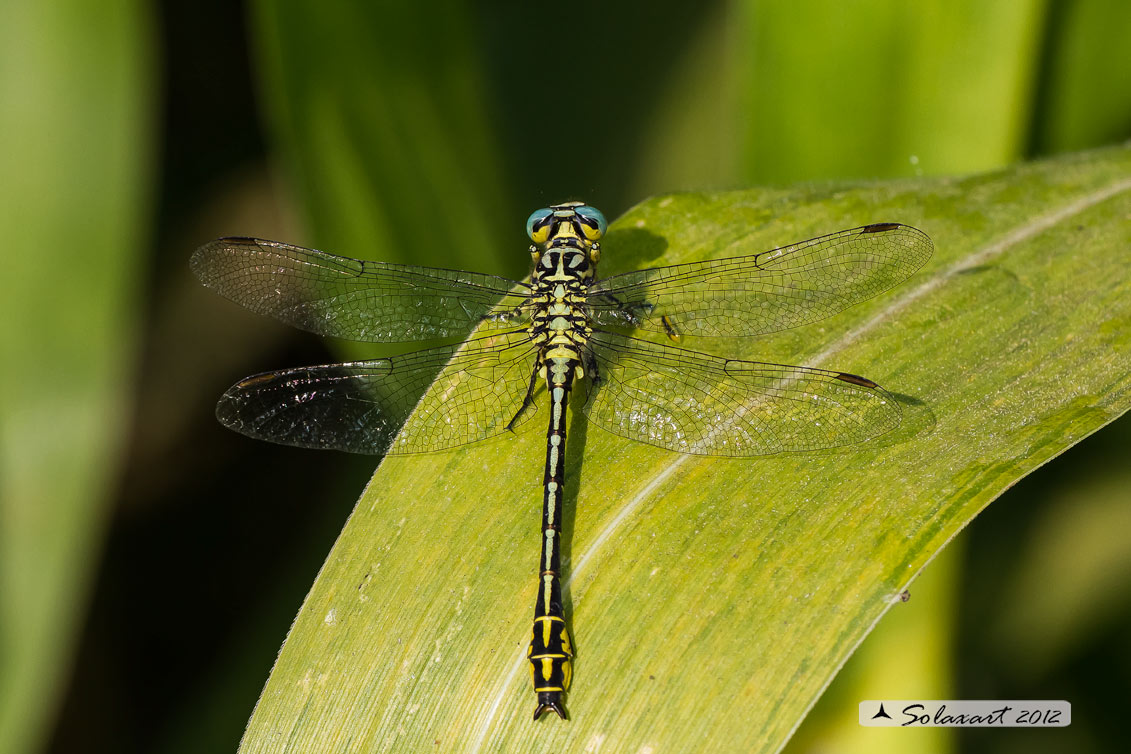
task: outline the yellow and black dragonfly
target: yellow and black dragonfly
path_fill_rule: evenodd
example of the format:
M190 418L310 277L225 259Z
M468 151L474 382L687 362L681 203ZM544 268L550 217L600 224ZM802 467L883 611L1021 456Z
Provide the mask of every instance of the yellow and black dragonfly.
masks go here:
M580 411L590 422L614 434L681 453L738 457L830 448L864 441L898 427L901 412L891 395L869 379L841 372L711 356L664 343L682 338L754 336L800 326L832 315L904 281L932 255L932 243L922 231L895 222L865 225L757 254L634 271L605 278L595 275L607 222L599 210L578 201L536 210L526 221L533 266L529 280L517 281L485 274L351 259L277 242L248 238L225 238L204 245L192 256L191 267L205 286L250 309L317 334L367 342L398 342L447 339L461 341L389 358L270 371L238 381L220 399L216 413L223 425L252 437L295 446L372 454L410 454L442 451L522 428L535 413L544 389L549 403L539 584L529 656L537 704L534 717L551 710L565 718L562 695L570 685L572 646L562 606L560 550L567 404L575 385L581 385ZM657 334L659 342L631 337L635 330Z

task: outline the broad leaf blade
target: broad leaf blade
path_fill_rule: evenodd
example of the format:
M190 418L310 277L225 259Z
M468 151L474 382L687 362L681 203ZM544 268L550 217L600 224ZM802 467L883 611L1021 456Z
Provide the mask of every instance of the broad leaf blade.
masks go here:
M524 655L535 585L543 442L540 431L438 455L385 459L367 488L298 617L246 733L242 751L415 751L419 750L558 751L594 746L607 751L773 751L779 748L834 673L923 565L986 504L1022 476L1123 413L1131 402L1131 222L1131 148L1078 155L982 176L841 187L670 196L647 201L613 224L602 273L764 249L870 221L899 221L922 228L935 239L936 257L907 284L827 321L746 343L713 343L715 352L846 370L872 378L903 398L904 425L888 437L844 451L740 460L684 456L626 441L574 420L570 426L566 524L567 596L577 650L570 722L529 720L533 702Z

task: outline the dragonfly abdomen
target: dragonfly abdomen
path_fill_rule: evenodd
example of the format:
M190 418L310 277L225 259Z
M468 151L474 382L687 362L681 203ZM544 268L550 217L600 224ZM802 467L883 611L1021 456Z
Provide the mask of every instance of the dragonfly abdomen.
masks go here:
M539 698L533 719L538 719L542 713L551 710L564 719L565 711L561 702L561 694L568 689L572 674L572 647L564 615L561 593L561 530L564 484L566 425L566 411L574 377L580 361L565 348L558 346L549 348L545 365L547 385L551 400L545 469L540 576L531 641L528 652L534 689Z

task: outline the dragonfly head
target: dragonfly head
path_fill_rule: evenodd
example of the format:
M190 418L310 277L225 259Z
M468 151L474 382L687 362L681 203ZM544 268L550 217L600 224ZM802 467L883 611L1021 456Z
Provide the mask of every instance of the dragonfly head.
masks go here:
M592 264L599 260L600 248L598 242L607 230L607 222L600 211L581 202L574 201L555 205L537 210L529 216L526 227L527 234L534 243L530 250L535 263L539 262L543 252L554 246L571 246L583 250Z

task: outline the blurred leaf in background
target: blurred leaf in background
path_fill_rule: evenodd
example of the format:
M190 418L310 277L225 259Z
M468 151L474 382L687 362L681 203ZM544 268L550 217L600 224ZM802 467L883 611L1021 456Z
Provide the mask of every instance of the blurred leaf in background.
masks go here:
M118 0L94 7L84 2L9 2L0 7L0 227L4 236L0 270L0 752L36 752L52 721L67 680L77 628L83 623L89 585L97 567L123 446L139 333L140 261L153 209L147 197L153 171L155 98L150 17L140 2Z
M482 267L498 269L513 260L504 260L498 232L509 221L505 177L485 101L488 91L481 51L467 33L475 10L461 3L255 3L269 121L284 154L315 244L356 256L379 253L385 261L412 262L434 266L466 257Z
M35 731L51 716L53 683L65 670L76 615L103 523L97 512L115 469L124 468L117 522L55 748L196 752L234 749L285 629L370 463L264 447L225 436L209 415L214 394L245 373L328 358L321 347L194 291L184 262L196 244L226 234L275 235L342 254L521 275L526 265L522 220L535 207L569 198L586 198L613 218L642 198L663 191L955 173L998 167L1041 154L1111 143L1131 136L1131 54L1127 52L1128 5L1120 0L781 2L581 2L544 8L515 0L361 4L304 0L253 0L247 12L255 78L249 76L233 4L211 0L190 6L164 3L158 32L124 20L143 15L120 3L97 15L75 4L8 4L0 14L6 46L0 56L0 164L7 244L1 374L17 391L0 394L0 475L3 680L36 677L16 699L0 697L0 733L20 729L14 754L37 750ZM876 638L902 645L927 638L932 656L902 674L906 690L946 689L975 698L997 691L987 680L1014 677L1015 663L979 675L952 653L983 657L967 620L955 624L954 597L992 622L1001 589L1032 591L1040 548L1020 549L1011 568L968 576L994 544L978 537L979 516L964 554L886 619ZM153 203L142 192L148 159L147 46L165 49L164 177ZM130 322L147 325L138 410L128 457L110 440L125 392L112 387L133 368ZM1079 501L1045 480L1042 506L995 502L1014 516L1011 531L1027 532L1026 520L1069 520ZM796 738L851 750L821 706ZM1065 573L1057 593L1086 595L1082 613L1129 622ZM35 445L24 427L60 428L59 414L86 405L87 419ZM1083 650L1044 663L1054 678L1083 678ZM1086 465L1088 489L1122 489L1103 466ZM1072 480L1075 451L1033 476ZM1089 458L1109 454L1117 426L1089 439ZM882 662L873 669L850 666L850 678L893 678ZM59 280L58 258L79 258L83 273ZM160 240L147 259L135 254L152 223ZM30 461L40 447L60 455L66 465ZM1016 624L1003 620L992 641L1007 644ZM39 503L15 506L15 490L34 490ZM867 642L856 660L891 655ZM148 301L129 292L147 278L153 291ZM940 736L928 745L944 751L956 739ZM1111 635L1093 628L1095 653ZM149 622L135 620L138 604L147 605ZM1111 688L1091 676L1081 689ZM963 748L988 744L965 736Z
M758 181L783 182L806 180L951 174L995 168L1022 158L1039 61L1043 4L1034 2L993 2L930 0L911 4L881 0L852 3L806 0L796 3L761 3L751 0L737 4L743 44L736 65L740 72L745 129L742 145L746 175Z

